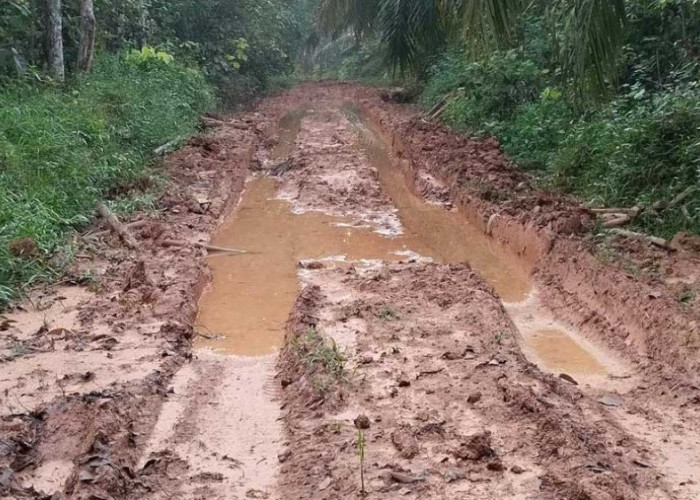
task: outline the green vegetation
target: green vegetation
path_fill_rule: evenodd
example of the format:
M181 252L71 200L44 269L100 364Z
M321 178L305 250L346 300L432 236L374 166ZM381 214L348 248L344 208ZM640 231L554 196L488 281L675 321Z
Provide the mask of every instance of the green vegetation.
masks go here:
M311 373L314 387L322 393L327 392L336 383L348 380L348 374L346 369L347 357L340 349L334 340L326 340L315 327L310 327L305 334L292 342L292 349L295 354L306 366Z
M163 186L152 155L154 148L175 140L183 140L194 132L200 114L217 106L225 110L245 105L255 97L294 81L293 74L302 49L301 41L312 20L314 0L100 0L8 0L0 3L0 220L0 309L28 286L58 277L76 250L70 234L89 225L98 202L107 201L117 211L149 208L155 198L153 187Z
M518 0L418 0L411 2L340 0L323 0L318 28L331 39L349 35L362 50L354 48L354 54L371 49L398 70L417 77L423 90L419 101L426 110L446 101L439 118L455 130L479 137L491 135L499 139L506 154L522 168L532 171L549 187L576 194L592 205L648 208L632 223L636 229L669 238L678 231L700 233L700 2L677 0L580 0L524 3ZM668 210L649 209L669 202L693 185L698 188Z
M188 135L194 130L198 116L212 104L212 90L198 71L154 58L105 56L99 60L92 74L78 82L68 90L50 85L42 86L17 82L0 89L0 165L0 281L6 289L53 277L71 255L72 249L64 236L69 230L86 226L92 216L98 201L105 199L116 200L134 191L138 192L153 184L149 160L152 150L174 138ZM19 255L11 243L28 237L38 248L25 250L31 255ZM0 300L9 298L12 294L6 290L0 296Z

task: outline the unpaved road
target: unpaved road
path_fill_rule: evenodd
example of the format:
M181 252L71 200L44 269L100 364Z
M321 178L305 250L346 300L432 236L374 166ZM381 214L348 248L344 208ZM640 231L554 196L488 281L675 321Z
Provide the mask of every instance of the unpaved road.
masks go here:
M257 109L197 138L165 161L174 182L158 203L158 213L138 214L129 223L141 246L138 252L124 250L116 236L100 227L80 239L77 265L63 286L38 291L0 320L0 496L7 498L361 499L363 473L366 498L583 499L700 499L700 304L700 257L692 237L678 237L673 253L634 240L594 237L591 215L579 202L542 191L504 159L495 141L470 141L424 120L411 109L382 101L378 91L347 84L310 84L264 100ZM219 248L246 250L242 254L201 249L207 241Z

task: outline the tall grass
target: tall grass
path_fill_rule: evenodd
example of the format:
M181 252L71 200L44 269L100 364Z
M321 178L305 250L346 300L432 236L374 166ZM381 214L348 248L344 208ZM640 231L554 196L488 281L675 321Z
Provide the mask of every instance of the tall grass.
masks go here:
M173 63L153 61L143 64L110 55L99 60L90 76L66 88L61 88L30 83L12 83L0 89L0 307L27 285L56 276L70 252L67 234L88 224L99 200L116 198L151 175L150 153L155 147L193 131L198 116L212 104L212 91L200 73ZM12 255L11 242L30 237L37 245L39 252L31 258Z

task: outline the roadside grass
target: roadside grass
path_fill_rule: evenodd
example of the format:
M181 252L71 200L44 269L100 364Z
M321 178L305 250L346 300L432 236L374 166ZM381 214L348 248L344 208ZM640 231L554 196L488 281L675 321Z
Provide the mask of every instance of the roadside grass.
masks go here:
M421 104L426 111L446 99L440 119L452 129L478 137L493 136L499 139L505 154L522 168L536 174L540 185L579 196L587 203L597 206L628 207L639 206L647 209L632 223L634 229L668 238L681 231L700 235L700 87L696 82L676 82L659 90L649 91L634 85L627 85L612 101L596 103L584 109L574 104L569 90L560 87L550 71L541 68L520 51L495 52L481 61L474 61L460 51L448 51L434 66L421 96ZM690 186L699 187L681 203L667 210L650 210L656 202L668 203Z
M69 233L86 227L92 220L97 202L108 200L116 211L139 210L153 206L152 188L163 183L153 167L152 150L176 137L190 135L195 129L198 116L212 105L212 90L199 72L171 63L152 61L132 61L114 56L99 59L91 75L64 88L46 84L13 82L0 89L0 238L0 308L19 296L27 287L56 278L70 261L72 253ZM18 255L11 245L22 238L34 243L31 252Z

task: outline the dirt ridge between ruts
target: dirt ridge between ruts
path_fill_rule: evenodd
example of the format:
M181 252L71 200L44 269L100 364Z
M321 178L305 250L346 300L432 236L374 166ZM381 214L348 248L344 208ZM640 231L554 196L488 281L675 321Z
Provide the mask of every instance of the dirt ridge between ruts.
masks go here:
M38 332L25 331L25 317L32 315L30 304L9 314L3 324L5 348L21 346L28 354L4 360L3 371L8 388L4 393L0 426L0 496L15 498L126 498L134 488L144 483L138 477L147 472L136 468L175 371L190 360L198 299L209 278L205 260L206 252L193 245L208 242L210 232L238 201L260 134L251 121L244 128L219 130L191 139L182 149L166 158L163 168L173 180L156 204L157 212L135 214L126 224L131 224L139 245L138 251L127 250L110 230L87 235L80 251L90 255L90 259L79 260L66 281L76 286L34 292L43 302L51 305ZM67 364L55 366L49 360L59 348L69 356L85 355L89 371L73 374ZM35 377L39 377L48 396L37 399L22 390ZM74 291L87 294L75 305L77 316L59 305ZM22 378L22 365L27 363L39 366ZM90 292L78 285L87 274L90 278ZM135 377L128 374L138 367ZM168 241L182 242L175 247Z
M634 464L647 462L645 446L608 420L605 410L569 382L542 372L525 359L517 340L517 331L491 287L466 266L403 263L377 266L369 269L315 270L306 274L307 285L298 300L288 326L287 346L280 360L280 373L287 413L285 420L290 441L283 465L281 487L292 499L347 499L361 494L353 419L363 413L372 421L367 434L366 482L370 498L528 498L536 490L543 498L592 499L649 498L664 491L655 472ZM311 329L329 337L351 321L357 332L356 354L349 354L348 380L337 380L330 387L317 383L325 375L323 365L308 362L307 354L297 347ZM352 290L352 303L334 296L334 289Z

